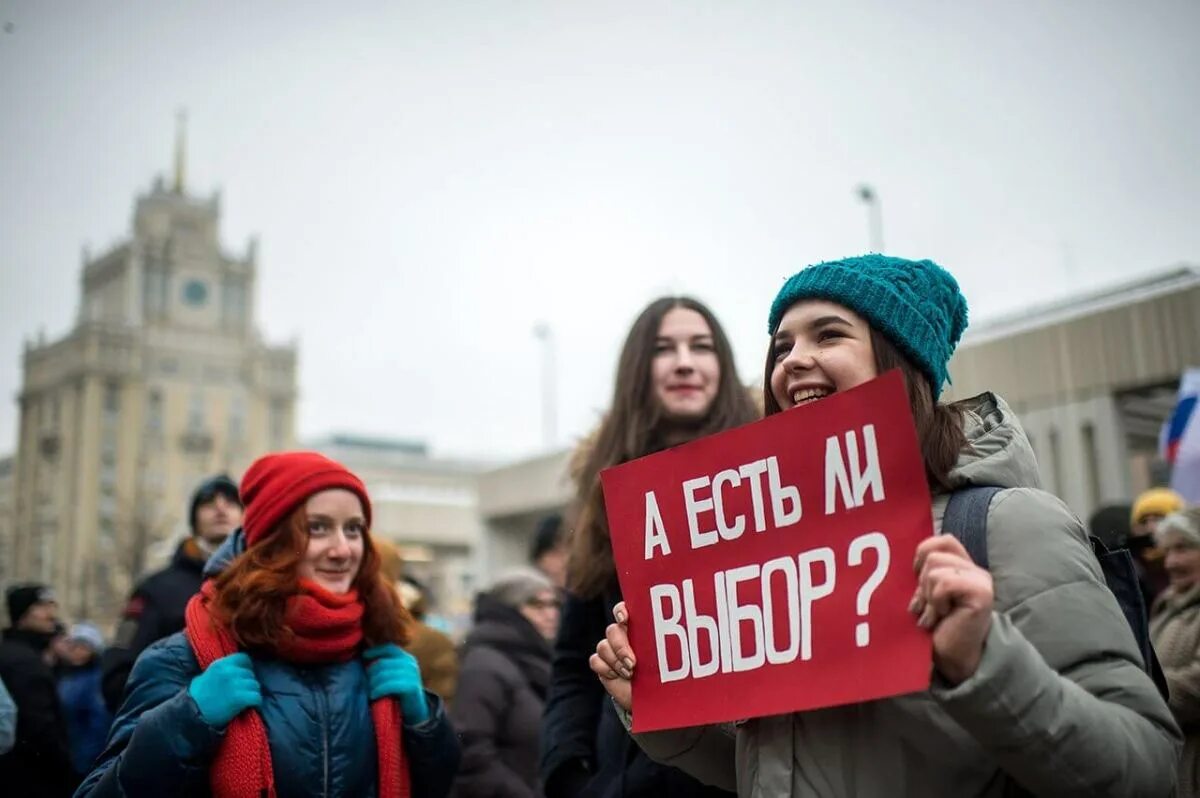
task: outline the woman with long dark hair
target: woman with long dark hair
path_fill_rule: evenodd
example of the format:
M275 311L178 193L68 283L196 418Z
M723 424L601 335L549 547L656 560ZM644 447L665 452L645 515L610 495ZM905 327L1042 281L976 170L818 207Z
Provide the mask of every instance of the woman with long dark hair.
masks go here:
M599 475L602 469L751 421L757 414L746 389L739 382L730 343L713 313L700 302L686 297L663 297L646 306L633 325L621 350L610 410L578 459L576 496L567 516L570 533L568 592L555 649L550 690L542 732L541 772L548 798L572 796L678 796L721 795L674 769L653 763L633 745L588 666L588 659L612 618L610 607L620 598Z
M408 617L379 571L379 558L370 539L371 505L363 482L343 466L315 452L289 452L264 456L249 467L242 482L244 552L228 561L211 562L205 574L214 574L187 606L185 630L150 646L137 660L105 750L77 796L194 795L300 798L310 796L442 796L448 792L458 760L458 746L438 698L423 689L416 661L399 647L408 640ZM228 544L215 557L233 553Z

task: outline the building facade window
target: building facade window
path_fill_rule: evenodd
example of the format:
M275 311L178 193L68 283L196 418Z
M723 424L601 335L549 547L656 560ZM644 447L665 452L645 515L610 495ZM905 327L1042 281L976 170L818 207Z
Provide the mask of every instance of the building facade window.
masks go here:
M156 265L147 267L143 277L143 306L145 316L150 319L158 319L166 315L168 291L168 279L166 271Z
M147 395L146 430L151 433L160 434L163 428L163 397L161 391L157 389L151 389Z
M115 417L119 412L120 408L120 384L115 380L109 380L105 382L104 393L104 404L103 408L106 416L111 416Z
M34 426L42 432L45 433L54 431L56 424L55 420L54 407L56 398L48 396L38 401L32 402L30 406L34 416Z
M118 421L120 405L120 384L115 380L107 380L104 389L104 403L103 422L101 426L100 449L100 472L99 476L102 494L111 495L115 488L117 479L118 439Z
M246 292L244 279L236 276L226 276L223 281L222 288L222 299L221 303L222 323L227 329L237 329L244 325L246 310Z
M244 398L240 392L235 392L231 399L229 412L228 435L229 443L231 448L238 448L245 437L246 426L245 421L246 407Z
M1085 465L1087 476L1086 488L1088 493L1085 499L1087 508L1096 508L1102 499L1102 492L1100 470L1100 457L1097 445L1094 425L1090 421L1084 423L1081 428L1081 432Z
M1064 478L1062 464L1062 455L1059 435L1057 429L1051 428L1048 433L1048 443L1052 482L1051 491L1062 499L1063 482Z
M189 432L200 432L204 430L205 419L204 404L204 396L203 389L196 385L192 390L189 400L188 421L187 423Z
M286 403L282 400L276 399L271 401L270 408L270 447L276 451L285 447L287 419Z

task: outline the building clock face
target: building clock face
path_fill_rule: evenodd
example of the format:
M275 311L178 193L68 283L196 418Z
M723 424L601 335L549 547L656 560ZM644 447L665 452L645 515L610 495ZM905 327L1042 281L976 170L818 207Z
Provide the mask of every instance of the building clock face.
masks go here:
M208 288L204 281L192 279L186 282L183 287L183 301L187 304L196 307L203 306L207 300L208 294Z

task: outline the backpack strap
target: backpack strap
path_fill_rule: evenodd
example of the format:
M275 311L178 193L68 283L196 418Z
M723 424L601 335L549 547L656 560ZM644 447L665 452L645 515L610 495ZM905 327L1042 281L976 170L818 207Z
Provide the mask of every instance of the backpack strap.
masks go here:
M1149 629L1148 614L1133 558L1128 549L1109 550L1101 540L1093 536L1088 536L1109 590L1114 594L1138 644L1146 671L1151 677L1164 700L1169 700L1169 687L1152 642Z
M952 534L961 542L976 565L985 569L989 568L987 544L987 515L991 500L1001 488L993 486L968 486L950 494L943 518L942 529L943 534Z

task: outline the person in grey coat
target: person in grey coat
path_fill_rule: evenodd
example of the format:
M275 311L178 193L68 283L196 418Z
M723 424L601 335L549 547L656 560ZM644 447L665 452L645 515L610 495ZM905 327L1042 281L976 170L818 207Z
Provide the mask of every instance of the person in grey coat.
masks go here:
M532 798L543 795L538 784L538 761L541 720L550 678L551 647L559 622L561 600L556 586L542 573L531 568L504 575L476 598L475 623L464 644L457 698L451 710L452 721L462 740L462 759L454 791L456 798Z
M736 724L668 730L636 735L636 741L651 758L680 767L706 782L737 789L739 796L991 798L1021 794L1125 798L1171 796L1182 733L1143 664L1133 633L1106 584L1081 523L1059 499L1040 489L1037 464L1028 440L1004 400L989 393L951 404L938 404L951 355L966 325L966 304L952 275L931 262L872 255L810 266L787 281L770 309L769 328L772 338L764 375L766 413L782 412L859 385L897 367L905 380L933 503L934 535L918 545L915 565L919 585L908 606L913 621L931 635L934 673L929 690L878 701L745 720ZM1000 486L988 509L987 551L990 571L975 565L958 539L940 529L949 494L966 485ZM638 662L625 633L629 613L622 603L590 663L630 723L630 677Z

